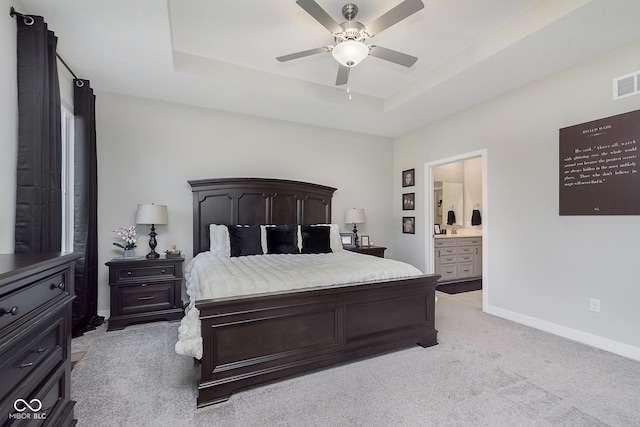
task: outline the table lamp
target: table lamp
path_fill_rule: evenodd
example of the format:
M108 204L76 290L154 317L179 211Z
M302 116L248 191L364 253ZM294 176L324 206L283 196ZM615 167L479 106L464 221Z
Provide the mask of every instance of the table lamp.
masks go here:
M151 224L151 228L149 245L151 250L146 256L147 259L156 259L161 256L155 251L157 245L156 238L157 234L155 230L155 225L168 224L168 217L167 206L163 205L149 204L139 204L137 208L135 223L140 224Z
M366 222L365 213L364 209L358 208L354 208L346 211L345 216L345 223L353 223L354 242L355 246L359 248L359 242L357 232L357 224L361 224Z

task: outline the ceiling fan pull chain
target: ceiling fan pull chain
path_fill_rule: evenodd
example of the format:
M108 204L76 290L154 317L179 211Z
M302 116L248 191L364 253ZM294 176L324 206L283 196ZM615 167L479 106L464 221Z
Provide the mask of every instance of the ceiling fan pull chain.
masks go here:
M350 66L348 69L348 84L347 88L348 98L350 102L352 98L352 97L350 88L351 84L350 72L351 68Z

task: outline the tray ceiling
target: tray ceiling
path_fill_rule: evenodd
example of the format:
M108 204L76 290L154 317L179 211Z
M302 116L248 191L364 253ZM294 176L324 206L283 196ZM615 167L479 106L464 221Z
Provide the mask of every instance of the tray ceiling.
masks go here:
M80 77L90 79L94 89L339 129L393 137L624 45L640 39L640 3L635 0L424 0L426 8L375 36L375 44L419 57L418 62L409 69L370 56L351 71L351 102L344 88L334 86L338 66L329 52L280 64L274 57L334 43L330 33L292 0L236 0L232 1L176 0L101 1L97 0L22 0L27 13L42 15L59 37L59 52ZM359 0L357 21L366 24L398 4L401 0ZM336 21L342 22L341 9L346 0L316 0Z

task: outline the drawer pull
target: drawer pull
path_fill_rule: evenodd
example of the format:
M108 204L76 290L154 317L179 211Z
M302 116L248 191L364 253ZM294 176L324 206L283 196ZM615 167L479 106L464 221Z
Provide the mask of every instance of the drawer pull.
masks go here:
M22 363L19 367L20 367L20 369L28 368L34 365L35 361L34 359L34 361L26 363ZM47 348L38 348L38 349L34 351L39 355L47 351Z
M132 276L132 271L127 271L127 276Z
M6 314L17 315L19 312L19 307L17 306L13 306L12 308L8 310L4 309L0 309L0 316L2 316Z
M146 296L144 297L138 297L138 300L141 301L150 300L155 299L155 296Z
M161 272L161 274L165 274L166 270L164 269L162 269Z
M60 290L65 290L65 283L63 282L59 282L61 283L55 284L55 283L51 285L51 289L56 289L56 288Z

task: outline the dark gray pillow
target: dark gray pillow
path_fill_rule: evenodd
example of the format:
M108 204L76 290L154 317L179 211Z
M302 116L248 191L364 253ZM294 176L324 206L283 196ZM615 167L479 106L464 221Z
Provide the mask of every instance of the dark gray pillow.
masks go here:
M308 254L331 253L332 251L330 245L330 226L301 226L302 246L301 252L304 254Z
M263 253L261 243L261 233L259 225L245 226L228 225L230 244L230 253L231 257L235 257L253 255L262 255Z
M299 254L300 252L297 243L297 225L283 225L285 226L266 227L267 249L268 254Z

